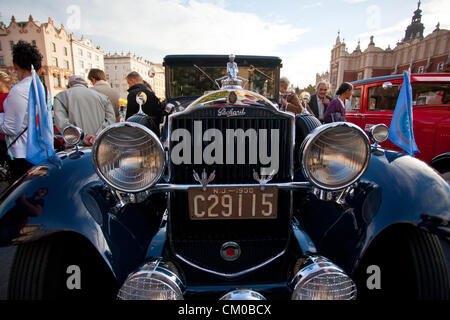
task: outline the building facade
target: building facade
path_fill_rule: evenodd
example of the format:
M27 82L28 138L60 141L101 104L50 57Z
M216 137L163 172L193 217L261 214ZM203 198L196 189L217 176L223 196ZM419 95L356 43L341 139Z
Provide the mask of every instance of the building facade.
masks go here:
M164 69L162 65L154 64L149 61L130 53L124 54L106 54L104 57L105 71L107 79L111 86L119 91L121 98L126 99L128 92L128 85L125 78L130 72L134 71L139 73L145 81L151 85L157 97L161 99L165 97L165 90L164 88L165 84Z
M450 63L450 31L441 29L438 24L433 32L424 37L424 27L421 20L420 2L419 6L413 15L411 23L406 29L404 39L396 44L394 50L389 47L384 50L376 46L372 35L368 47L362 52L359 43L352 53L348 52L344 41L341 42L339 32L336 41L331 53L330 70L329 76L330 90L333 95L342 82L350 82L367 78L395 74L400 74L405 70L410 69L412 73L443 72L447 70Z
M47 23L36 22L30 14L28 21L18 23L13 15L8 26L0 25L0 70L7 72L14 78L16 73L13 71L12 52L13 45L20 40L35 44L43 56L41 79L48 89L52 97L62 90L67 88L69 78L73 73L73 62L71 49L70 36L65 30L63 25L58 29L50 17Z
M150 83L155 93L158 98L163 99L165 98L165 70L162 64L155 64L153 65L154 71L152 78L151 76L151 81Z
M100 46L95 47L92 40L82 37L78 41L72 33L70 38L73 61L73 66L74 74L81 75L87 79L88 74L90 69L95 68L99 69L104 70L104 53L100 47Z

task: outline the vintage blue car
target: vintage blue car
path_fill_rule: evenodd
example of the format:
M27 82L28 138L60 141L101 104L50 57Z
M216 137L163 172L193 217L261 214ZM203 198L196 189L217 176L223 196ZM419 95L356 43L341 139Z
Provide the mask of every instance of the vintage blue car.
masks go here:
M370 299L449 299L449 270L447 262L449 253L450 187L433 169L423 162L405 154L381 149L378 144L389 137L385 125L373 126L369 134L347 121L323 125L311 115L286 113L278 104L281 60L276 57L238 56L171 56L165 57L166 86L165 119L161 127L142 112L106 128L98 135L92 148L78 147L83 134L77 127L67 127L63 133L66 142L77 147L59 153L63 167L36 166L3 193L0 200L0 245L18 246L9 277L8 299L66 299L75 297L134 300L189 300ZM145 104L145 95L138 95L137 103Z

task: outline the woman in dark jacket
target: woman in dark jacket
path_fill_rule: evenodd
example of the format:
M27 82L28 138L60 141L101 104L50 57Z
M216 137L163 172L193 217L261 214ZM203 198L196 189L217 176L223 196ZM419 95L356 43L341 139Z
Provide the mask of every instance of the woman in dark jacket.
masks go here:
M343 82L337 91L336 94L337 97L331 101L326 110L324 114L324 122L329 123L339 121L345 121L345 116L346 112L345 107L345 100L350 98L353 93L353 87L351 83Z

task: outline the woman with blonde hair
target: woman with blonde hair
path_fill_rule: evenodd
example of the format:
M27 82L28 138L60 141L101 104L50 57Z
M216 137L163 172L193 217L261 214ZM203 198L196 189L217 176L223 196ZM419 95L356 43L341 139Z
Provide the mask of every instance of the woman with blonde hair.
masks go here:
M280 103L284 110L287 111L291 112L295 114L301 114L304 110L304 108L297 95L293 92L288 91L289 86L290 82L289 81L286 77L282 77L280 80L280 89L279 87L280 95Z

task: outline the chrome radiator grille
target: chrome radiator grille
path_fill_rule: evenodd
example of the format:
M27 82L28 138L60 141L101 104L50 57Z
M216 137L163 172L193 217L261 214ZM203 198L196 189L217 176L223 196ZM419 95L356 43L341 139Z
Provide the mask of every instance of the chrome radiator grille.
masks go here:
M180 128L188 130L191 134L191 160L190 164L186 164L174 165L171 161L170 166L171 183L190 184L197 183L193 177L193 170L200 174L205 169L209 173L215 170L215 178L213 184L257 183L253 176L253 171L260 172L261 167L268 167L268 165L264 165L258 160L258 164L249 164L249 144L247 140L245 149L246 155L245 164L238 164L237 157L237 143L234 144L234 160L233 164L214 164L210 165L202 164L194 164L194 121L201 121L203 133L210 128L218 129L224 136L227 129L241 129L245 132L249 129L254 129L257 133L259 129L267 129L268 133L272 129L279 129L279 167L278 172L273 178L272 182L291 181L291 172L293 145L292 119L286 115L262 108L246 107L247 116L243 117L223 118L218 118L216 115L216 108L202 108L189 113L174 117L171 121L171 132ZM269 137L267 149L270 152L272 145ZM203 142L202 151L211 142ZM224 150L223 159L226 159L226 150L224 145ZM170 150L172 150L174 143L170 142ZM257 145L258 155L260 151Z
M200 267L222 273L236 273L267 261L284 251L289 241L291 212L291 192L280 190L278 194L278 214L276 219L236 220L204 220L200 221L190 220L188 206L188 194L184 192L170 194L170 215L169 224L171 249L178 255ZM182 128L194 133L194 121L201 121L203 132L210 128L215 128L224 133L228 129L241 129L245 131L249 129L279 129L279 169L272 182L287 182L292 180L293 120L289 115L261 107L245 107L246 116L232 117L217 117L217 108L208 107L173 116L170 121L171 131ZM171 161L170 168L170 179L172 183L198 185L193 176L193 169L200 175L204 169L209 175L214 169L216 178L210 183L219 184L257 184L253 174L253 170L259 172L260 168L268 166L260 163L254 164L248 164L248 154L249 146L247 141L245 146L246 156L246 164L216 164L210 165L184 164L174 165ZM226 241L235 241L241 246L242 254L238 261L226 262L220 257L220 248ZM194 137L191 141L191 163L194 163ZM203 149L212 142L203 142ZM174 144L170 143L170 151ZM237 153L235 148L234 152L235 158ZM227 157L224 151L223 158ZM271 147L269 142L269 153Z

